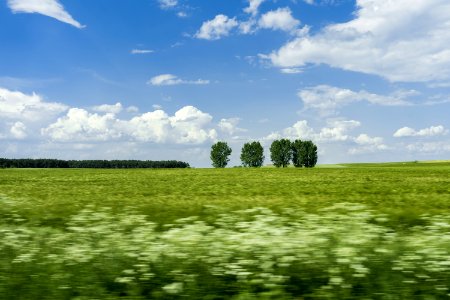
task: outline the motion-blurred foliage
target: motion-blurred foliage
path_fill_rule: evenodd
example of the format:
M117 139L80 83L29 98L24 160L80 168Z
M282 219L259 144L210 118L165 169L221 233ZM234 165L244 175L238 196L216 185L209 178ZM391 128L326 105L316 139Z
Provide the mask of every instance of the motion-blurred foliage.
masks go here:
M323 169L270 168L254 169L108 170L0 170L0 299L321 299L444 299L449 297L450 267L450 164L412 164L349 165Z
M442 299L449 296L450 268L450 216L423 217L425 226L416 226L400 234L385 226L386 216L377 214L360 205L341 203L313 214L290 210L278 214L266 208L257 208L220 215L213 224L209 224L194 217L182 219L159 230L155 223L148 221L148 217L127 212L116 215L109 209L96 210L89 206L68 220L63 229L22 225L23 219L14 213L0 228L0 295L5 299L252 299L357 299Z

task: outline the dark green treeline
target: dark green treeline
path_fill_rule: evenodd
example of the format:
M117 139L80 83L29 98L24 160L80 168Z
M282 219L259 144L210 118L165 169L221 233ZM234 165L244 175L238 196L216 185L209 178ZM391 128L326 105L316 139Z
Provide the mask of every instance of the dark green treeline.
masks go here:
M135 160L69 160L47 159L12 159L0 158L0 168L91 168L114 169L150 168L188 168L190 167L188 163L174 160L164 161L153 161L145 160L147 161Z

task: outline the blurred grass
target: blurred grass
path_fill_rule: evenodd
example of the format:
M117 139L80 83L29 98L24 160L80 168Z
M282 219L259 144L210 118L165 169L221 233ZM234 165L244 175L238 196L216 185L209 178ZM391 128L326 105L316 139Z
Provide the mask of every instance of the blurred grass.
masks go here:
M327 165L312 169L240 168L221 169L113 170L85 169L0 169L0 299L226 299L445 299L449 298L450 258L450 162L404 163Z
M394 226L413 226L421 214L447 214L450 210L450 162L416 163L363 164L345 164L345 168L331 166L327 168L303 169L290 168L284 169L269 168L253 169L234 168L226 169L128 170L70 169L8 169L0 170L0 195L9 199L8 205L0 205L0 216L13 210L34 224L58 226L87 205L98 207L109 207L116 212L120 212L128 207L134 207L138 212L149 216L152 221L161 224L170 223L177 219L190 216L211 217L218 213L256 207L267 207L275 211L280 211L285 208L295 208L309 212L313 212L337 202L361 203L378 212L388 214Z

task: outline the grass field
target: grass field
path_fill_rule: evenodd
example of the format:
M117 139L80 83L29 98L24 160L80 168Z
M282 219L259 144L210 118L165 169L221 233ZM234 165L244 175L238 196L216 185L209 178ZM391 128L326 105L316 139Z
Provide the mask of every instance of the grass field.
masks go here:
M275 168L249 169L113 170L59 169L0 169L0 299L17 299L258 299L445 299L449 297L450 267L450 162L424 163L351 164L333 165L313 169Z

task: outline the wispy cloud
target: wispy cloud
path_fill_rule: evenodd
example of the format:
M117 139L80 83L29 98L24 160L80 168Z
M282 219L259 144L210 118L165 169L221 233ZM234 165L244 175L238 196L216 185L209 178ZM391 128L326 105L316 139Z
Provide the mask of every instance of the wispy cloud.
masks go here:
M132 54L147 54L154 53L154 51L149 49L133 49L129 52Z
M162 9L167 9L176 7L178 4L178 0L158 0L159 4Z
M385 106L409 106L413 104L406 100L407 96L411 96L412 92L399 91L390 95L382 95L366 92L368 91L357 91L325 85L320 85L304 89L298 92L298 97L302 100L305 109L313 109L318 111L322 115L329 115L336 114L339 110L341 108L355 102L367 102L373 104Z
M71 25L77 28L82 28L86 26L82 25L77 21L66 11L61 3L57 0L7 0L7 4L13 13L36 13L44 15L50 17L54 18L60 21Z
M147 83L148 84L156 86L167 86L184 84L205 85L211 83L209 82L211 81L202 79L192 80L185 80L177 77L177 76L170 74L161 74L150 79Z

